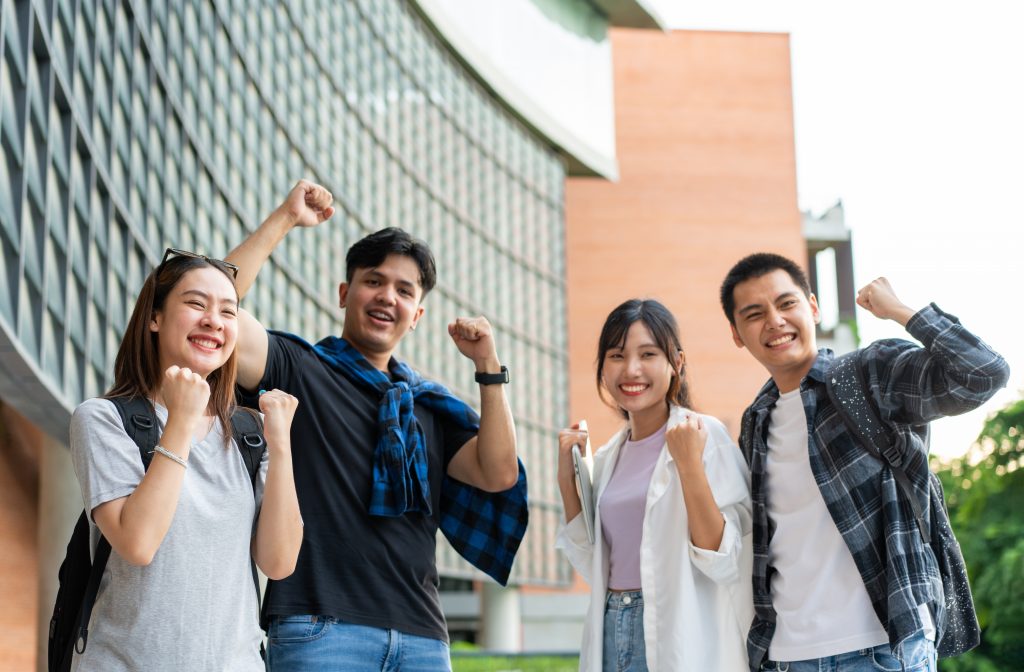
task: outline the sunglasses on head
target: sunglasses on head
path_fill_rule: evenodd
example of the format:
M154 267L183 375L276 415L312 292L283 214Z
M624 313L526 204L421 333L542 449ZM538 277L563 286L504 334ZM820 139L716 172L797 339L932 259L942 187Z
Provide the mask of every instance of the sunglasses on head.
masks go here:
M213 265L223 269L229 272L233 278L237 279L239 268L235 265L229 262L219 259L212 258L190 251L174 248L166 248L165 253L161 262L160 267L169 259L178 256L190 258L201 259Z

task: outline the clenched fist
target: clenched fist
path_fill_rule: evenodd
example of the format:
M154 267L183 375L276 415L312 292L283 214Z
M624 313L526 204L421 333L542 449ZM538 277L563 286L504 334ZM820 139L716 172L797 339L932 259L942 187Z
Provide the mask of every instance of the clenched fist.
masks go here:
M690 413L679 423L667 430L666 439L668 449L679 469L702 469L702 457L708 434L701 417L696 414Z
M498 372L500 365L497 356L491 325L484 316L476 317L460 317L448 325L448 331L452 339L462 354L473 361L478 371L494 373Z
M290 449L290 429L298 403L297 398L281 390L275 389L270 391L261 392L259 399L259 407L264 416L264 434L270 449Z
M210 395L210 389L208 383L202 376L188 368L172 365L165 371L162 383L160 387L160 395L168 412L168 416L177 418L185 422L190 431L207 412Z
M283 203L279 206L278 211L285 215L298 227L310 227L315 226L327 220L334 214L335 210L332 205L333 197L331 193L322 186L306 180L300 180L291 190Z

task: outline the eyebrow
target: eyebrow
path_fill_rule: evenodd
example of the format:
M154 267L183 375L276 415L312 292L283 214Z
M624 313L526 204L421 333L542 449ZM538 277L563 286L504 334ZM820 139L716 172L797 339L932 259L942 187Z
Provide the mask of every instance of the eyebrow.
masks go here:
M377 279L390 280L391 278L375 268L366 271L366 276L372 276ZM414 282L400 278L394 279L395 284L405 287L414 288L418 286L418 282Z
M195 295L208 300L212 297L210 294L202 290L196 289L189 289L182 292L182 296L189 295ZM230 297L224 297L219 300L224 303L232 304L237 306L239 302L235 299Z

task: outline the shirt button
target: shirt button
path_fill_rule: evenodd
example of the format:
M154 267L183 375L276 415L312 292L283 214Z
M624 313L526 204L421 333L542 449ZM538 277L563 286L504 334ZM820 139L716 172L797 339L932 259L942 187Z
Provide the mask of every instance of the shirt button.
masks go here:
M627 605L631 604L632 600L630 596L627 595L623 597L623 604Z

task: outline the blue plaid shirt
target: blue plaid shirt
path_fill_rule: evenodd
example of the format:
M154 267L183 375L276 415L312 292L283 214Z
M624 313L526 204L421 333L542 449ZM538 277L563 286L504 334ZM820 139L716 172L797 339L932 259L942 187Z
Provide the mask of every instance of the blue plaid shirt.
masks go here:
M934 557L921 541L913 511L899 496L900 489L890 469L861 448L847 430L828 398L825 379L835 355L823 349L799 388L808 424L809 463L829 512L852 554L876 613L888 634L892 648L923 629L917 605L928 604L934 617L943 593ZM865 347L863 357L868 386L883 420L893 425L907 473L916 489L927 493L927 422L941 417L963 413L981 405L1008 382L1009 368L1004 359L960 325L958 320L932 304L913 315L906 330L925 347L900 339L881 340ZM757 671L765 658L774 633L776 616L771 599L771 543L774 526L767 513L765 485L767 442L771 413L780 394L776 384L770 379L744 414L739 444L751 470L754 557L753 584L755 615L748 638L750 668Z

